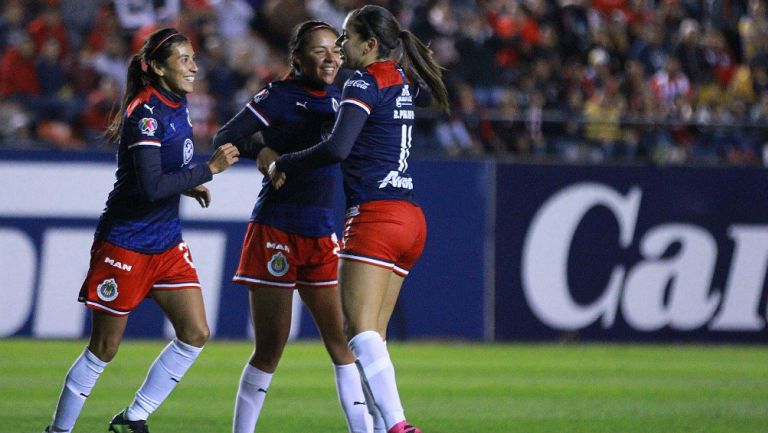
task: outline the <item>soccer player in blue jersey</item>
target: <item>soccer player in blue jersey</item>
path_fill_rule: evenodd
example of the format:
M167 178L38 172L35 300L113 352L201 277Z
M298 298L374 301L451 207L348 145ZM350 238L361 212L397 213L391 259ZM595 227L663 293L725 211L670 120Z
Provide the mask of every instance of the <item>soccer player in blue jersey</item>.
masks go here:
M192 92L197 69L192 46L187 38L174 29L166 28L154 32L130 61L127 76L127 88L119 110L107 132L108 139L118 143L116 180L98 224L91 252L90 268L80 291L79 300L92 310L92 329L89 344L68 371L51 424L45 432L70 432L99 376L117 353L130 314L145 297L151 297L165 313L176 331L176 338L167 345L154 362L131 404L112 419L108 430L117 433L148 433L146 420L168 396L198 356L209 335L200 285L190 251L182 237L179 216L180 195L193 196L204 208L210 204L211 194L203 184L238 161L238 150L232 143L219 147L206 164L191 165L194 148L192 129L185 95Z
M354 355L346 344L337 280L338 264L338 243L334 232L332 199L339 167L334 164L307 171L303 176L278 191L271 186L269 178L265 177L246 232L239 267L232 281L248 286L252 320L256 338L254 351L241 375L233 418L233 433L253 433L273 376L289 336L294 288L313 316L334 366L338 396L347 420L348 430L353 433L371 432L371 424ZM341 96L334 83L340 65L339 48L335 43L339 33L322 21L308 21L295 26L289 44L291 70L285 79L273 82L254 96L244 109L219 130L214 139L215 146L230 142L235 144L243 157L255 159L263 174L278 155L310 147L330 134ZM252 134L262 132L263 144L252 139Z
M404 280L422 252L426 236L426 221L413 196L414 183L408 161L415 118L414 105L428 105L432 102L447 112L448 99L440 68L425 45L409 31L403 30L390 12L379 6L368 5L348 13L342 35L337 42L341 47L344 66L356 70L344 85L340 109L331 136L306 150L281 155L267 170L274 186L287 188L302 177L310 169L341 162L348 209L341 247L339 280L343 310L348 327L349 345L356 356L367 399L367 407L373 417L375 431L394 433L420 433L419 429L407 423L397 389L394 370L385 342L387 326Z

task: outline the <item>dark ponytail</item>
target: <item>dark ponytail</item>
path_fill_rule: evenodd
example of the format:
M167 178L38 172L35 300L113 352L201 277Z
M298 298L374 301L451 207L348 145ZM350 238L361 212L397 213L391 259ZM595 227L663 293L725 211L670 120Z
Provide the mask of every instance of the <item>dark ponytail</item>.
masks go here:
M105 137L110 141L115 143L119 141L127 109L130 104L145 87L152 85L157 87L159 78L152 68L153 64L162 66L172 54L171 48L173 44L189 40L174 28L163 28L154 32L149 36L140 50L131 57L128 65L126 87L118 112L114 114L112 120L105 133Z
M400 50L402 53L400 62L410 78L424 81L431 91L433 99L438 107L448 112L449 108L448 92L442 80L442 69L434 59L430 50L417 37L407 30L402 30L396 18L385 8L375 5L367 5L351 12L347 24L353 26L356 32L360 34L363 39L376 38L379 42L379 58L389 58L392 51Z
M450 111L447 89L442 79L442 69L437 63L432 56L431 50L422 43L414 34L407 30L400 31L400 38L403 44L403 54L401 62L406 71L411 74L415 71L417 77L424 81L431 90L433 99L438 107L446 112Z

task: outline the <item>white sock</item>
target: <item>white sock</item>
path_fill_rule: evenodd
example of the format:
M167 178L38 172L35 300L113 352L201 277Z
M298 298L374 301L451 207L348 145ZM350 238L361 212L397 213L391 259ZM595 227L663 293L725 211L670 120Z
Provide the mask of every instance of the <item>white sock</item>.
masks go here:
M367 383L376 406L384 420L387 430L399 422L405 420L404 411L402 407L396 384L394 367L390 359L386 346L379 333L375 331L365 331L353 337L349 342L349 346L356 356L362 372L361 379Z
M101 374L108 363L101 360L86 347L82 354L76 359L67 374L52 421L51 431L60 432L71 432L86 400Z
M363 392L361 380L358 368L355 363L344 365L334 365L335 380L338 397L346 418L348 429L350 433L370 433L373 425L371 416L368 412L365 396Z
M367 382L361 377L362 386L363 391L366 401L368 411L373 421L373 433L387 433L386 425L382 416L376 405ZM362 368L358 361L355 366L362 372ZM359 374L362 376L362 373Z
M244 368L241 376L236 399L233 420L233 433L253 433L267 394L273 375L274 374L265 372L247 363Z
M146 420L160 405L166 399L200 354L202 349L185 343L176 338L168 344L153 363L142 386L137 392L133 401L126 412L126 418L131 421L140 420Z

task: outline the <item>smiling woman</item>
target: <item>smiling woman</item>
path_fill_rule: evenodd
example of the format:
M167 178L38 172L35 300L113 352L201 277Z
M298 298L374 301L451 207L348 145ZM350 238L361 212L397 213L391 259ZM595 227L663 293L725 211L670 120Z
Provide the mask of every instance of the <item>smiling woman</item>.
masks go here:
M238 150L231 144L221 146L205 165L191 165L193 153L192 129L185 96L193 90L196 68L193 50L187 38L174 29L161 29L150 35L139 52L132 57L127 74L127 88L119 110L106 135L118 144L116 180L98 224L91 250L91 263L78 299L93 311L91 337L87 347L68 371L51 424L45 428L45 432L70 432L96 382L119 348L130 314L145 298L150 297L160 306L174 327L177 336L159 355L132 403L112 419L109 430L115 433L135 433L148 432L146 420L168 396L196 359L209 335L199 280L188 246L183 240L179 218L179 202L182 194L195 198L205 208L211 201L210 192L203 184L238 161Z
M233 280L249 288L251 312L256 337L254 353L243 369L234 412L233 433L253 433L274 373L281 358L290 330L294 287L316 321L326 348L333 362L338 393L350 433L369 433L371 421L367 413L359 374L343 332L341 307L337 285L338 246L334 232L332 200L338 169L337 164L312 170L307 177L298 177L280 191L273 189L266 175L246 233L239 266ZM217 133L213 143L217 146L232 141L244 156L255 159L262 172L281 154L309 147L329 134L339 107L340 92L333 84L340 66L339 47L334 44L339 34L325 22L308 21L295 26L289 45L291 71L285 79L273 82L256 94L246 106ZM262 131L265 143L259 144L250 138L256 131Z

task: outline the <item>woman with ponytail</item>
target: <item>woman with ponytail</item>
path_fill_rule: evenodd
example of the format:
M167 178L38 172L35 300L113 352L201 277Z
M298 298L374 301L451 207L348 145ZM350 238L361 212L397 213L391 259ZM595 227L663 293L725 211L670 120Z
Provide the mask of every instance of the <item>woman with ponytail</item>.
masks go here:
M422 252L426 237L425 218L414 197L414 181L408 160L415 117L415 106L425 106L433 102L439 109L448 110L447 92L441 77L441 69L426 46L410 32L402 29L392 14L383 7L368 5L348 13L338 44L341 48L344 66L356 70L344 85L339 112L331 136L307 150L281 155L269 168L268 172L275 188L298 181L310 169L341 162L347 200L347 218L341 246L339 278L342 306L347 325L349 345L355 355L366 395L367 407L374 420L374 431L378 433L421 433L407 422L397 389L394 370L385 341L387 327L404 280Z
M308 171L294 182L279 191L271 187L269 178L265 177L244 238L240 263L232 280L248 287L255 342L254 351L242 371L234 409L233 433L253 433L272 380L290 333L294 288L311 313L333 363L338 397L345 415L349 433L369 433L371 425L354 356L346 344L337 280L338 264L338 244L334 229L332 199L338 176L338 166L334 164ZM329 134L339 107L340 93L334 84L340 65L339 50L335 43L339 33L323 21L308 21L295 26L289 44L289 62L291 69L286 79L272 82L254 96L243 109L219 130L214 139L215 147L230 142L235 144L243 157L255 159L260 170L265 174L268 167L280 154L305 149ZM265 143L254 141L250 136L260 131Z
M199 280L187 244L183 241L179 216L179 203L181 194L195 198L202 207L208 207L212 195L203 184L238 161L238 149L231 144L221 146L204 165L191 164L194 149L192 129L185 96L192 91L197 70L192 47L188 39L173 28L154 31L130 61L127 76L127 88L119 110L105 135L118 146L116 180L98 224L91 250L90 268L80 291L79 300L92 310L92 329L88 345L68 371L52 421L44 432L70 432L100 375L117 353L130 314L145 297L151 297L164 312L174 328L176 335L155 360L131 404L109 422L109 431L116 433L148 433L147 419L169 395L200 353L210 334L206 318Z

